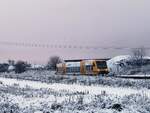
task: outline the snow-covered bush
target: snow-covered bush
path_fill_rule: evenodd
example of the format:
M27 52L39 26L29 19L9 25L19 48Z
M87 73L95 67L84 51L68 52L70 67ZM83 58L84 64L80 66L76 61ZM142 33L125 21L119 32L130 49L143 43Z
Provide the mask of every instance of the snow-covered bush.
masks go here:
M23 61L18 61L15 65L15 72L17 73L21 73L26 71L28 66L30 65L26 64L28 63Z
M3 113L20 113L20 108L18 104L14 102L11 101L13 100L9 100L7 96L1 94L0 101L0 112Z
M11 73L0 73L0 77L13 78L21 79L26 80L39 81L49 83L56 83L73 84L88 85L102 85L106 86L123 87L129 87L142 88L146 88L150 89L150 81L149 79L145 80L147 79L138 80L118 78L110 77L92 76L74 76L76 77L69 75L70 76L64 75L55 75L53 71L52 72L48 71L41 71L36 70L32 71L27 71L23 73L19 74Z

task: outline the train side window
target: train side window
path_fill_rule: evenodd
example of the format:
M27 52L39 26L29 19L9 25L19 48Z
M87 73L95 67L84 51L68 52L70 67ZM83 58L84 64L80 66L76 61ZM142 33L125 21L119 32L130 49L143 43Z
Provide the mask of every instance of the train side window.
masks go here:
M78 72L78 67L76 67L76 72Z
M72 66L70 69L70 72L72 72Z
M77 70L77 72L80 72L80 67L78 67Z
M74 66L73 68L73 72L75 72L76 68Z
M86 70L91 71L92 70L92 66L91 65L87 65L86 68Z
M75 70L76 73L78 70L77 71L78 67L76 67Z
M71 68L67 68L67 72L70 73L71 72Z

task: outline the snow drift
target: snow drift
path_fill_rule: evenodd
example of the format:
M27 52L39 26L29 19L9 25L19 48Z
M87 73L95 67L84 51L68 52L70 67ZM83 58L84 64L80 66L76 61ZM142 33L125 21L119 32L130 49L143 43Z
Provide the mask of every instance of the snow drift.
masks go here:
M110 71L110 73L118 75L124 75L124 74L128 75L133 74L131 75L140 74L150 74L150 57L144 57L143 60L143 64L141 65L139 65L138 61L135 61L133 57L129 55L120 55L122 56L117 56L107 61L107 64Z

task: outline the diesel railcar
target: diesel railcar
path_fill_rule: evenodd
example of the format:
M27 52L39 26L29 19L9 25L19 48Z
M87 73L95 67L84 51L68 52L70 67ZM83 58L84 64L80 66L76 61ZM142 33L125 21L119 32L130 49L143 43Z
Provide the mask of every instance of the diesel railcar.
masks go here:
M81 60L83 61L75 62L68 62L57 64L57 70L56 74L60 74L64 75L62 74L66 75L68 74L79 75L95 75L104 74L108 74L109 72L106 61L104 60Z

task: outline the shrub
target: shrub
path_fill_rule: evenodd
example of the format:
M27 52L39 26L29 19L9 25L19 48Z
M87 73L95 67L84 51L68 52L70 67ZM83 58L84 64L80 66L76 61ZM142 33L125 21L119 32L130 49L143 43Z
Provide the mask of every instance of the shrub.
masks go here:
M26 62L22 61L18 61L15 65L15 73L20 73L25 72L28 66L28 64Z
M118 111L122 111L122 105L120 104L113 104L112 107L112 109L114 109Z
M62 105L57 103L53 103L51 106L51 109L54 110L62 109Z
M51 69L56 70L56 66L57 64L62 62L61 58L58 56L54 56L50 57L50 58L47 64L47 69Z
M0 72L7 72L8 70L9 65L5 63L1 64L0 65Z

